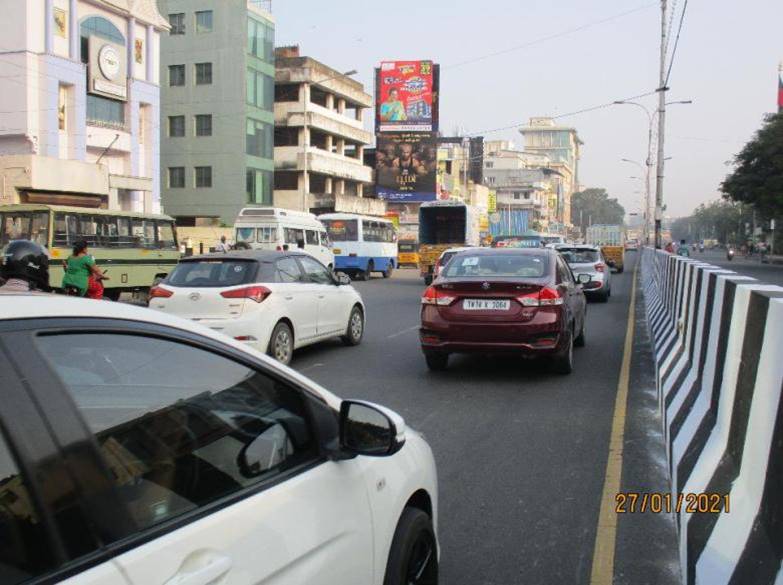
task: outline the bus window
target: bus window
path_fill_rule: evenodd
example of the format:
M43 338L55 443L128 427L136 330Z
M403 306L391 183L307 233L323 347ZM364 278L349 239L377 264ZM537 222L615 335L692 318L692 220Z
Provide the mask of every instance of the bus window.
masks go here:
M134 241L131 230L130 219L126 217L118 217L117 222L118 230L117 247L133 247Z
M257 241L260 243L276 243L278 238L277 233L277 226L268 226L266 227L261 227L257 228Z
M146 220L134 218L131 221L131 227L134 246L149 248L155 247L155 240L154 223L150 220Z
M318 236L316 231L312 230L305 230L306 240L306 244L311 245L318 245Z
M304 240L304 230L300 229L290 228L284 228L285 239L284 239L285 243L296 245L299 240Z
M177 249L177 245L176 240L173 223L169 221L163 221L159 220L156 221L157 231L157 236L158 248L163 249Z
M118 247L118 231L117 220L118 218L110 216L95 216L94 218L97 223L99 239L100 239L100 247Z
M319 233L321 246L330 247L331 243L328 235L326 231L321 231Z
M80 215L79 218L78 235L76 240L82 240L87 242L88 246L98 246L99 244L97 221L94 217L86 215Z
M54 232L53 245L56 247L65 247L69 246L68 227L67 217L65 213L57 212L54 218Z
M21 239L31 239L44 246L48 246L48 212L4 212L1 217L0 224L0 246L4 246L12 240Z
M332 242L353 241L358 241L358 221L354 219L348 220L328 219L330 220L321 220L327 231L329 238Z
M255 242L255 236L256 228L248 227L237 227L236 230L236 241L241 242L248 243Z

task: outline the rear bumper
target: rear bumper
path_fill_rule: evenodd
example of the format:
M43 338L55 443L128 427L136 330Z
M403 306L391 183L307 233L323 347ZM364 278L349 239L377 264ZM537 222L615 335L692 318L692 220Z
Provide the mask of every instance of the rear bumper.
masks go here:
M478 323L450 322L440 318L423 319L419 332L422 352L503 354L513 354L525 357L537 357L561 353L564 349L566 337L562 335L562 318L549 313L537 316L527 323Z
M251 317L245 318L241 317L236 319L212 319L194 320L198 323L226 336L246 344L263 353L267 351L272 332L273 324L267 323L265 319L262 319L258 313L254 313Z
M376 271L384 271L390 263L394 268L396 264L396 259L389 257L370 257L348 256L337 256L335 259L335 270L359 270L366 271L371 260L373 264Z

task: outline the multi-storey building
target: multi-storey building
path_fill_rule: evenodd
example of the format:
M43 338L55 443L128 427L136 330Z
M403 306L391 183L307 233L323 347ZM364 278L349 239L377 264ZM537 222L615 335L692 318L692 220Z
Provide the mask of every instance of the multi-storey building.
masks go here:
M537 166L545 167L557 171L561 178L559 187L557 187L557 218L560 224L571 225L571 196L578 188L579 181L578 174L578 167L580 156L580 149L583 143L580 139L575 128L556 125L553 118L535 117L530 119L529 125L520 129L524 142L524 152L545 155L549 162Z
M163 210L177 219L179 225L187 226L223 224L232 225L240 209L248 205L271 205L273 201L274 65L274 20L269 11L269 3L257 0L159 0L160 12L168 18L172 30L161 41L162 93L161 137Z
M335 211L383 215L386 209L385 202L375 198L372 188L372 169L364 164L363 148L374 140L372 134L363 128L364 112L373 105L372 96L366 93L362 84L310 57L300 56L298 46L277 48L276 56L274 157L275 165L274 204L279 207L322 213Z
M159 104L159 35L169 27L152 0L6 0L0 26L3 49L0 70L4 90L0 94L0 203L48 203L152 212L159 211L158 132Z

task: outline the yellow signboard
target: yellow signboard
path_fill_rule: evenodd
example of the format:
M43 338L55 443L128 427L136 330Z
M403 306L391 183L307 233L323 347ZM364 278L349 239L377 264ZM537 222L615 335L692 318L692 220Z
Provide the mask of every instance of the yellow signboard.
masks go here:
M496 212L497 208L497 202L496 191L490 189L488 199L488 213L492 213Z

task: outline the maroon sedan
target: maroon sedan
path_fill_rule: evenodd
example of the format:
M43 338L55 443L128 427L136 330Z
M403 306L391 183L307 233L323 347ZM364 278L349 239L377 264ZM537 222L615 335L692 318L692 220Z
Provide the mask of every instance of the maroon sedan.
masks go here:
M582 287L592 277L583 274L576 280L568 265L557 252L551 249L503 249L479 248L460 252L451 259L436 281L426 289L422 297L420 339L428 367L433 370L445 370L450 353L512 354L528 357L549 357L555 371L565 374L571 373L573 366L573 347L584 345L586 303Z

